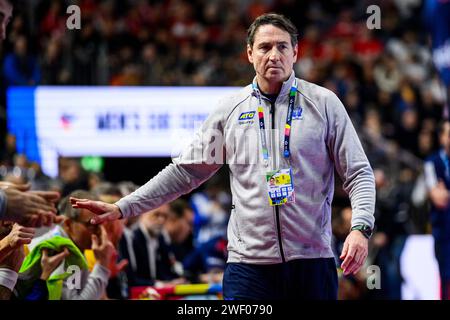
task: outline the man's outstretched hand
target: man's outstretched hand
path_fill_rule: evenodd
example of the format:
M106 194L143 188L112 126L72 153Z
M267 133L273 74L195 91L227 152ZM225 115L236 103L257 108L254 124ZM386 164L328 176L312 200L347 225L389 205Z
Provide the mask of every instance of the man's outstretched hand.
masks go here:
M117 205L113 204L106 203L101 201L97 201L86 199L80 199L72 197L70 199L73 208L86 209L94 213L95 215L91 220L91 224L100 224L107 221L111 221L119 219L122 217L121 211Z

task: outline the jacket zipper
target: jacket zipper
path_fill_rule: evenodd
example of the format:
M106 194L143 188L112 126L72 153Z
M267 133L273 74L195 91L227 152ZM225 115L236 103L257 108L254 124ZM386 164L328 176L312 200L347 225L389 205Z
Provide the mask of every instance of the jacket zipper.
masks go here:
M271 115L271 124L272 130L271 134L273 157L273 169L276 170L276 156L277 154L275 146L275 141L276 141L273 137L275 130L275 113L274 106L275 108L274 102L271 101L270 113ZM284 263L286 262L284 254L283 246L282 242L281 231L280 217L279 208L278 206L275 206L276 222L277 226L277 230L278 240L282 262Z

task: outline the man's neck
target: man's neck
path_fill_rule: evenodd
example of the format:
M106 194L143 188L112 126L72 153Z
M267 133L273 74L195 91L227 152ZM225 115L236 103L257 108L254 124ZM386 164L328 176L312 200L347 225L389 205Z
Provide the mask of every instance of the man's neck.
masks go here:
M281 89L283 83L270 83L264 80L257 77L257 83L260 90L264 95L277 95L280 93Z

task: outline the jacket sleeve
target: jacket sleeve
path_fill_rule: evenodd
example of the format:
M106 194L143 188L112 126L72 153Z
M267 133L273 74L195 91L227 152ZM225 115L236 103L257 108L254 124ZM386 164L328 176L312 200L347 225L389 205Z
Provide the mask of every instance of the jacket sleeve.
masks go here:
M326 106L326 111L328 122L328 148L336 169L343 182L343 188L349 196L352 209L352 226L360 224L364 224L373 228L375 220L374 216L375 204L375 181L374 174L363 148L352 123L343 105L339 99L334 93L330 93L327 99Z
M119 207L124 217L135 216L158 207L179 197L184 194L188 193L200 185L208 179L221 168L224 162L225 155L224 140L224 119L226 115L224 103L221 103L217 109L209 115L199 130L197 131L193 140L181 153L179 157L175 158L171 164L170 164L144 185L131 194L123 198L116 203Z

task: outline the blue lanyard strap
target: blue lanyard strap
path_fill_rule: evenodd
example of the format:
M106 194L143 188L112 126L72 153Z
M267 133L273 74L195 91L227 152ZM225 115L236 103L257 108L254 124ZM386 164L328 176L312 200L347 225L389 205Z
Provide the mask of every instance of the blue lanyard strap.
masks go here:
M297 89L297 80L295 79L294 83L290 90L289 97L289 102L287 116L284 133L284 152L283 154L285 158L290 158L290 138L292 117L295 100ZM253 89L259 103L258 110L259 125L262 145L263 159L267 161L269 157L265 132L264 111L262 105L262 101L260 92L257 87L256 83L253 83Z

